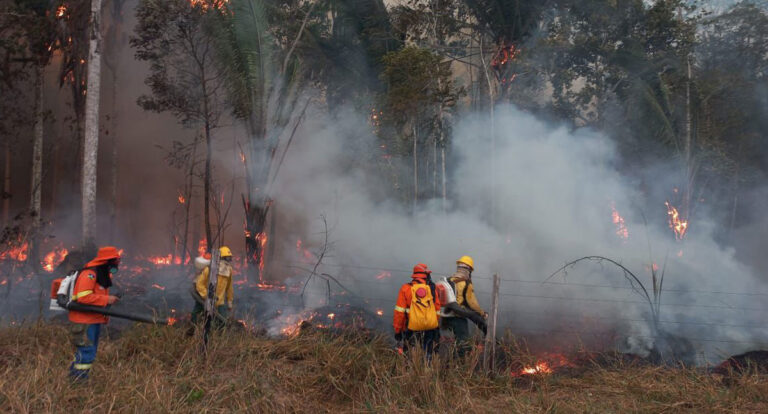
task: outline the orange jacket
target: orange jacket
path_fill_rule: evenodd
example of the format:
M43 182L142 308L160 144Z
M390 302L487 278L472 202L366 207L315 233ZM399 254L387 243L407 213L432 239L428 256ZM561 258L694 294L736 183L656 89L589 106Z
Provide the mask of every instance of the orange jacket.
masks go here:
M411 285L412 282L403 285L400 289L394 311L393 326L396 334L405 332L407 330L408 322L407 314L410 308L412 298ZM421 283L426 283L426 276L422 273L417 274L415 272L412 276L413 281L418 281ZM439 312L441 305L438 296L434 294L435 310Z
M96 283L96 272L92 269L85 269L80 272L76 281L72 299L79 303L87 305L106 307L108 303L109 290ZM98 324L107 323L109 319L107 316L90 312L85 312L72 310L68 312L70 322L85 324Z
M73 292L72 300L82 304L94 306L106 307L108 303L109 289L103 287L96 282L96 273L93 268L103 265L111 260L120 258L118 251L113 247L104 247L99 249L97 257L90 261L78 275ZM98 324L107 323L109 319L107 316L90 312L75 311L69 311L69 319L71 322L84 324Z

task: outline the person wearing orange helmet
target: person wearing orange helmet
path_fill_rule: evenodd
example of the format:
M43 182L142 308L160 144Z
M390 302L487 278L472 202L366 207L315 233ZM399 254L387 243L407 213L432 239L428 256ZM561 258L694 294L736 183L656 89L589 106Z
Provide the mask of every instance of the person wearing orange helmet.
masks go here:
M118 297L109 294L109 289L112 285L112 276L117 273L120 262L120 252L114 247L108 246L99 249L96 257L85 265L84 269L79 272L75 281L71 300L84 305L103 307L113 304L118 301ZM76 380L87 379L97 353L101 326L110 320L107 316L91 312L70 310L68 315L71 323L71 330L72 342L76 349L74 360L70 366L70 376Z
M475 295L471 277L474 267L474 262L471 257L464 255L456 261L457 269L455 273L448 279L454 288L457 304L466 312L472 312L476 313L478 318L487 318L487 313L481 308ZM453 333L456 343L458 354L461 358L471 349L468 318L453 311L444 308L441 314L442 318L441 320L443 329Z
M403 343L405 351L411 347L420 345L424 349L429 359L436 350L439 339L439 329L438 314L441 305L435 291L435 286L430 277L431 272L426 264L420 263L414 266L410 282L403 284L399 291L394 312L393 324L396 340Z

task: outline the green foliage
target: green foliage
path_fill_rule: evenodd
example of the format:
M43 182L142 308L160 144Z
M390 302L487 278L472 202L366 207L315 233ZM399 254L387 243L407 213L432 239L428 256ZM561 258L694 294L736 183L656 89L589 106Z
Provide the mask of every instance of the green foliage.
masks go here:
M217 69L215 45L215 27L227 12L226 4L215 0L204 0L192 3L186 0L141 0L136 12L138 22L134 35L129 42L136 49L135 58L150 63L150 73L145 82L150 88L153 94L139 97L138 103L143 109L159 112L169 111L186 125L203 121L215 127L222 110L223 85Z

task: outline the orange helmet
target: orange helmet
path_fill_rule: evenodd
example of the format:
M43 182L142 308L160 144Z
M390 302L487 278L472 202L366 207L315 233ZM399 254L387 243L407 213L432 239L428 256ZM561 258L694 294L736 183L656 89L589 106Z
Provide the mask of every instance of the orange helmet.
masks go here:
M427 275L431 274L431 270L429 270L426 264L420 263L416 265L415 265L413 269L413 274L415 275L424 274L422 275Z
M99 266L105 264L111 260L120 259L120 252L115 247L111 246L108 246L99 248L96 258L90 261L85 267L92 267Z

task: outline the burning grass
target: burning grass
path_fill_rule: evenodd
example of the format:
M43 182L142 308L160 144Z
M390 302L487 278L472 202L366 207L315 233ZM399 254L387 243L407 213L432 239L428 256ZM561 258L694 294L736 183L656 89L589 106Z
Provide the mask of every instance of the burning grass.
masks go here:
M406 411L511 412L740 412L765 412L768 408L768 377L753 372L734 374L727 383L718 376L698 370L627 363L613 359L611 363L587 363L579 370L556 371L550 374L484 376L479 373L475 357L440 370L396 356L386 339L349 332L332 333L310 328L291 338L272 339L239 331L223 332L212 337L208 362L200 356L199 338L185 336L183 327L136 326L123 332L110 331L105 334L89 388L70 385L65 372L72 355L66 331L61 325L36 324L0 329L0 406L11 412L213 412L292 412L351 411L402 412ZM519 354L522 365L532 357Z

